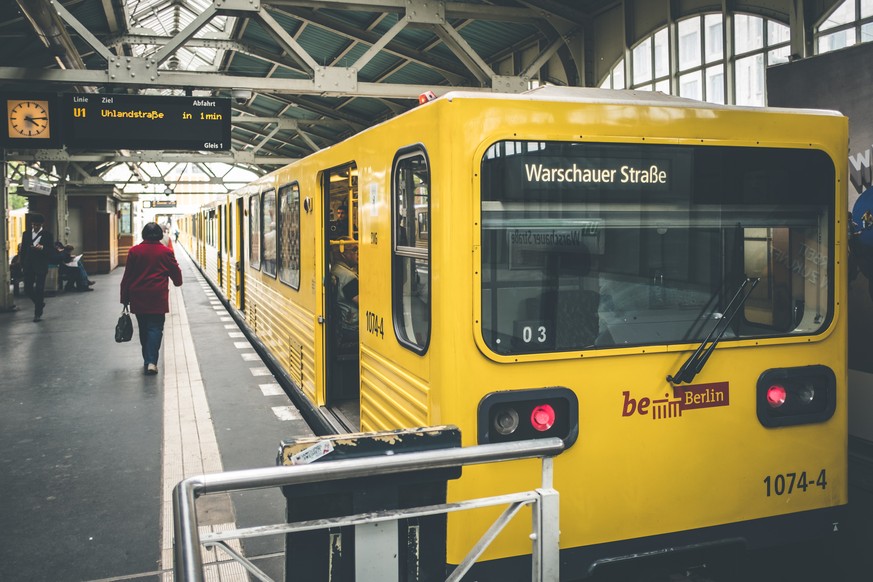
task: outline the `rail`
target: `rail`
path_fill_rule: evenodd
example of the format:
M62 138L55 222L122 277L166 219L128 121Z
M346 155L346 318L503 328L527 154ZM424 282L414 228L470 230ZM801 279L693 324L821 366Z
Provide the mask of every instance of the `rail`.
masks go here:
M482 445L323 462L311 464L236 471L197 476L183 480L174 488L173 499L175 537L174 574L178 582L200 582L204 580L201 544L220 547L262 581L270 579L225 544L226 540L280 534L346 525L394 521L407 517L429 515L496 505L509 505L446 580L453 581L460 580L506 524L526 505L532 505L532 580L537 582L558 581L559 565L558 545L559 529L559 493L553 489L553 458L565 448L560 438L542 439ZM194 499L205 494L268 488L400 473L428 469L438 469L522 459L542 458L542 487L532 491L445 504L369 513L323 520L256 527L200 536Z

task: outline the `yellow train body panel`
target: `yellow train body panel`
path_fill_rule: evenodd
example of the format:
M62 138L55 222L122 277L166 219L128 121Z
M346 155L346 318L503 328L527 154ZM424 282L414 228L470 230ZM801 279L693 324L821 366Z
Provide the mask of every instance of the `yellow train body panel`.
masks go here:
M362 346L361 355L361 431L372 432L402 427L431 426L430 409L430 385L409 373L379 353L366 346Z
M238 299L249 325L315 410L325 412L351 400L357 406L357 424L348 428L368 431L452 423L461 429L464 447L482 442L481 404L494 394L561 387L578 399L578 431L555 461L555 488L559 491L562 550L738 525L797 513L815 513L847 504L847 397L846 396L846 118L822 112L737 108L670 99L586 92L582 97L451 94L267 175L235 196L247 209L247 224L234 228L232 245L245 258L243 296ZM728 302L727 275L708 265L742 247L742 269L723 261L720 268L753 282L739 307L741 317L692 381L671 385L666 376L677 373L704 337L670 336L672 323L658 323L668 301L684 314L703 311L694 285L681 289L663 288L664 273L632 271L647 260L619 248L624 233L643 223L651 239L634 238L636 255L656 254L649 241L672 241L669 252L659 250L665 272L689 257L684 276L689 282L710 278ZM738 186L748 207L733 208L729 191L718 202L690 209L644 201L637 210L612 199L654 192L652 199L703 183L727 159L779 161L799 156L831 168L834 180L820 187L824 210L805 202L794 211L790 196L768 181L766 165L746 175ZM250 212L269 192L287 192L295 184L300 197L297 289L252 266ZM812 367L832 371L830 412L813 422L766 427L759 415L766 371ZM352 371L336 356L331 265L335 251L355 243L358 248L358 341ZM539 487L539 465L534 460L464 469L464 477L449 484L449 501ZM448 563L457 564L489 526L500 510L449 515ZM406 160L427 161L427 189L416 191L416 233L397 218L397 170ZM563 262L543 250L570 236L585 236L591 272L577 277L576 306L567 304ZM601 340L554 350L551 343L571 342L575 330L562 328L561 317L596 296ZM520 515L485 553L485 561L530 554L529 513ZM427 285L427 335L405 324L416 312L397 299L397 292ZM349 202L354 241L329 240L330 219L337 207ZM546 161L524 162L516 179L501 181L494 159L508 168L543 150L565 152L554 170ZM577 201L549 202L562 187L600 197L586 219ZM611 305L622 292L655 307L624 319ZM511 300L520 312L552 315L543 325L497 309ZM556 268L533 285L527 272ZM757 206L756 193L774 196L772 205ZM548 227L558 215L576 226ZM351 394L333 385L355 378ZM532 204L518 194L536 192L543 199ZM600 288L588 291L581 286L599 278ZM570 188L568 180L600 180ZM398 281L398 265L414 264ZM709 316L691 316L703 329ZM552 299L537 298L538 284ZM207 276L215 275L205 250ZM731 305L722 305L712 327Z

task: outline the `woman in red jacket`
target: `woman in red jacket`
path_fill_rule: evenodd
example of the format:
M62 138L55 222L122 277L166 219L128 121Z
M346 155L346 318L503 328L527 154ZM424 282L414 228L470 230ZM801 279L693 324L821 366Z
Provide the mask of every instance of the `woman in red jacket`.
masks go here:
M157 375L158 354L161 345L166 312L169 312L169 299L168 278L178 287L182 285L182 275L173 251L162 243L163 231L158 224L151 222L144 226L142 233L143 242L131 248L128 255L125 271L121 284L121 302L136 316L146 375Z

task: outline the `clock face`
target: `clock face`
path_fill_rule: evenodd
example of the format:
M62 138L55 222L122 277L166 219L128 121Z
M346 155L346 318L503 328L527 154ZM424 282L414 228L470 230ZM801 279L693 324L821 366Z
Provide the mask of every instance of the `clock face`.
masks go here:
M48 102L43 100L9 100L7 104L8 112L8 136L14 138L39 138L43 139L50 138Z

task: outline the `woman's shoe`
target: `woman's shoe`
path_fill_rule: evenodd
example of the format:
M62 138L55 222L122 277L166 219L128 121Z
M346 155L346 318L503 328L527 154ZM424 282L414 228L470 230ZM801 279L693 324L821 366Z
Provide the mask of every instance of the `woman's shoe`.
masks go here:
M148 375L155 375L159 372L158 371L156 364L148 364L146 368L145 374Z

